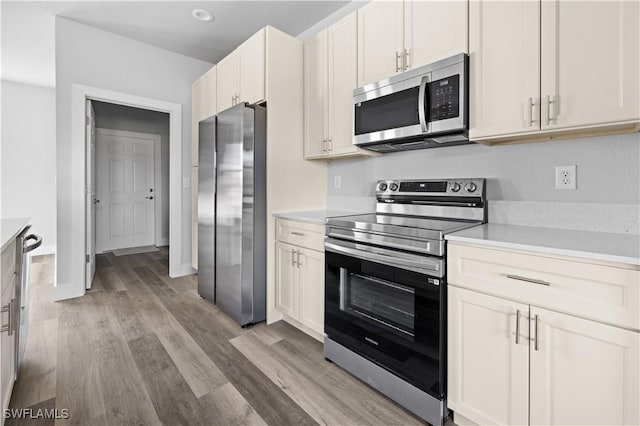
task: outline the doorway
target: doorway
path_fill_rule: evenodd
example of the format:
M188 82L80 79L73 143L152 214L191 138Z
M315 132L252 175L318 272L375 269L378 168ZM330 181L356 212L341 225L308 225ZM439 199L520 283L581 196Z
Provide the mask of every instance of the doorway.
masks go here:
M97 206L96 221L96 253L121 249L162 245L161 217L169 212L161 212L162 197L161 172L161 136L157 134L149 134L101 128L96 128L96 202Z

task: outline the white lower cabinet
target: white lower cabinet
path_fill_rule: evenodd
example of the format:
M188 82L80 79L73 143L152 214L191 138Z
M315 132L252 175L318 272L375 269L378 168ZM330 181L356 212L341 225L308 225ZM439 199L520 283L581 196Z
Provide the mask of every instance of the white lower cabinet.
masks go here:
M324 252L316 249L323 247L316 242L314 225L300 224L301 228L295 227L295 222L279 220L277 225L279 241L276 242L276 308L284 315L286 320L315 338L321 341L324 331ZM289 242L282 242L285 238ZM312 245L314 249L307 248Z
M528 405L529 401L528 388L529 348L526 324L529 306L476 292L448 286L448 313L449 317L448 346L448 406L455 412L483 425L523 425L528 423ZM521 334L516 344L516 326L519 321Z
M518 274L516 282L523 286L520 294L510 292L505 282L499 287L490 278L497 263L482 263L489 249L450 244L448 264L448 407L454 411L454 421L459 424L550 425L640 425L640 331L626 328L625 323L608 324L560 312L565 303L551 296L562 289L563 282L558 277L549 281L523 280ZM626 276L633 268L623 265L582 265L609 272L610 276L620 278L620 288L627 288ZM567 264L563 274L566 279L575 279L579 275L581 262L557 258ZM534 274L549 257L530 254L528 274ZM504 258L500 268L514 267L515 257L524 255L491 249ZM634 298L635 291L621 291L620 303L635 310ZM592 283L585 279L585 285L597 283L598 271L594 270ZM549 292L549 299L540 298L539 290ZM537 298L535 302L526 300L528 295ZM580 301L580 293L575 294L576 303ZM500 293L501 286L505 288L503 298ZM562 270L553 272L560 278ZM528 291L527 286L535 288L535 292ZM628 312L632 318L636 312Z
M0 325L3 329L0 333L0 401L2 405L0 408L4 410L8 408L16 375L15 352L16 343L15 324L16 315L15 310L17 309L15 301L15 276L14 274L8 284L2 283L3 292L0 300L3 312L0 315ZM4 418L0 421L4 424Z
M640 386L639 379L640 359L639 355L640 333L531 306L530 330L534 337L537 317L538 338L531 342L530 355L530 425L640 425Z

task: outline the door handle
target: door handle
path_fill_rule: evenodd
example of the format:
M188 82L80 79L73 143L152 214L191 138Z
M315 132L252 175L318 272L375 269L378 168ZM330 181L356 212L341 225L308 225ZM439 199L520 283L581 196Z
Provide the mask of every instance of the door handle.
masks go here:
M145 199L153 200L155 198L152 196L147 196L149 197L145 197Z
M299 269L301 265L302 265L300 260L301 256L301 251L299 250L297 250L297 266Z
M328 151L331 152L332 152L332 139L331 137L327 139L328 143Z
M549 125L551 121L555 121L555 117L552 117L551 110L551 106L557 102L554 95L553 97L546 95L545 98L546 109L545 120L545 125Z
M10 337L13 333L13 326L12 321L13 317L12 306L15 299L12 299L9 304L5 305L0 309L0 313L8 312L8 324L1 327L0 328L0 332L7 332Z
M505 276L509 279L527 282L530 283L546 286L551 286L551 283L546 281L530 278L512 274L506 274Z
M404 63L403 70L405 71L409 69L411 65L410 64L409 60L410 56L410 51L405 48L403 51Z
M534 343L534 347L535 351L539 351L539 315L536 314L535 317L535 324Z
M516 313L516 328L515 333L516 331L515 343L518 344L519 344L520 338L520 331L519 333L520 327L520 310L517 310Z
M291 265L292 267L296 267L295 258L295 250L293 249L291 249L291 253L292 259Z
M403 70L403 65L401 65L401 61L403 57L402 53L397 51L396 52L396 72L401 72L399 71Z
M528 98L527 113L527 117L528 127L532 127L534 123L534 122L538 121L534 118L534 112L533 114L534 107L537 102L536 103L532 97Z

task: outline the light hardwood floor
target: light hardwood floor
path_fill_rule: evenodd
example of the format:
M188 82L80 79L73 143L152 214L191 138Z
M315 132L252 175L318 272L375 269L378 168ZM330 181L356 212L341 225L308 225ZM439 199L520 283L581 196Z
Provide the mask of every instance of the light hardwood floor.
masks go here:
M196 276L172 279L167 275L168 251L164 249L159 252L116 257L111 254L97 255L97 272L93 287L83 298L53 303L53 256L36 258L32 265L29 334L22 368L12 396L11 408L67 408L70 414L69 420L57 419L56 424L108 425L121 424L210 425L359 425L424 424L404 409L324 359L321 344L283 322L242 329L214 306L196 295ZM31 424L53 424L54 420L31 420ZM27 421L7 420L7 425L22 424Z

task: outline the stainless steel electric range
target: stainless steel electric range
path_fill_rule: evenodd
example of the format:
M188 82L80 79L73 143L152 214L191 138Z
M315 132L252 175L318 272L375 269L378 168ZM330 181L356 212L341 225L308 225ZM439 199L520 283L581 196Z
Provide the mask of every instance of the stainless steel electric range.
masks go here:
M326 224L325 257L325 357L350 372L431 424L442 425L448 414L446 403L446 296L446 248L444 235L486 222L486 195L484 179L449 179L445 180L383 180L376 183L377 213L329 218Z

